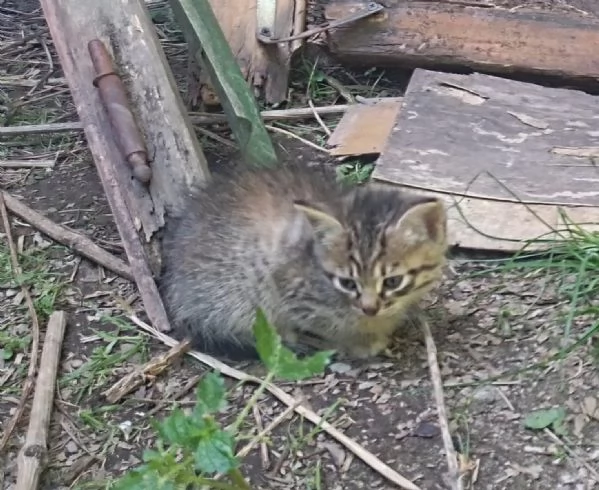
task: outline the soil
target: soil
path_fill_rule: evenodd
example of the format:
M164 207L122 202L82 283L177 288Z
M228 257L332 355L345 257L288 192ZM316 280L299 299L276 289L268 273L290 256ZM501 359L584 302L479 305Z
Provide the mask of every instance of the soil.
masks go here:
M442 286L425 307L436 341L455 446L460 453L462 468L475 473L472 489L555 489L590 490L599 487L591 472L599 472L599 375L596 349L590 344L582 345L560 361L546 361L560 349L566 336L564 326L570 306L547 275L527 276L519 272L493 272L483 260L455 252ZM155 436L150 422L164 418L175 405L175 394L189 381L208 371L205 366L188 358L116 404L109 404L101 393L145 360L167 351L167 347L132 327L126 328L104 317L121 317L123 299L139 312L141 307L134 285L51 243L36 230L13 218L13 234L27 256L43 255L48 276L41 279L32 292L38 303L49 283L66 282L50 306L67 310L69 321L62 351L56 400L50 428L48 464L41 489L108 488L104 482L137 466L145 449L152 446ZM445 459L422 336L417 329L407 327L399 332L393 354L367 362L335 362L324 375L302 383L280 383L282 388L305 403L391 467L426 490L447 488ZM98 175L81 133L9 139L1 158L27 158L61 150L53 170L1 170L0 185L52 219L88 235L103 247L125 258ZM257 449L244 460L243 470L256 489L388 489L397 488L325 433L296 415L280 425L270 436L264 455ZM30 322L15 283L0 284L0 380L0 418L3 430L18 404L30 356L28 343L14 347L13 355L7 356L8 339L21 339L29 333ZM54 97L16 108L9 101L36 99L30 85L7 85L0 80L0 93L6 108L6 124L16 124L33 113L50 115L52 120L75 120L76 116L69 94L58 87ZM36 2L0 2L2 45L11 41L5 33L21 12L27 29L45 29ZM28 409L9 444L0 473L0 489L15 489L17 455L27 431ZM553 430L529 430L523 421L532 411L554 407L565 409L565 434L555 435ZM276 137L282 156L333 165L338 163L294 139ZM0 76L19 75L23 81L41 78L25 54L7 54L20 63L0 68ZM599 14L594 0L527 2L528 6L561 9L575 8ZM284 409L274 398L265 395L260 401L257 416L265 426ZM230 406L225 418L236 414L253 391L231 384ZM229 154L202 137L205 152L213 166L226 165ZM586 333L594 318L579 316L571 327L570 339ZM406 87L403 78L388 79L386 90L400 92ZM193 390L176 398L181 405L188 406L194 398ZM255 432L257 423L252 416L246 430ZM6 255L6 235L2 235L0 254ZM257 370L255 365L241 364L240 370ZM523 2L494 2L512 7ZM23 34L12 26L15 39ZM43 328L48 314L40 314Z

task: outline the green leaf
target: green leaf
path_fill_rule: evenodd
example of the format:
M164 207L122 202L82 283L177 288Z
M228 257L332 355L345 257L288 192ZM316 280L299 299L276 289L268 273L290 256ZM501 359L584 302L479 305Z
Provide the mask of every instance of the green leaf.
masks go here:
M527 415L524 421L524 426L529 429L538 430L544 429L556 424L562 424L566 414L564 408L560 407L559 408L555 408L543 410L537 410Z
M14 355L14 354L13 350L7 347L3 348L0 348L0 359L7 361L11 359Z
M184 489L185 487L177 484L167 475L163 476L156 472L144 466L141 467L130 472L118 480L113 488L116 490L145 490L149 489L162 490L173 490Z
M294 352L282 345L280 337L275 330L268 322L263 312L259 309L256 315L256 319L254 325L254 334L256 338L256 347L260 358L267 368L278 377L287 380L296 381L323 373L331 358L334 351L327 351L319 352L311 356L301 359L296 356Z
M280 378L291 381L297 381L317 375L322 374L329 363L334 351L323 351L302 359L298 359L296 355L285 347L281 347L276 374Z
M226 391L224 379L217 372L211 372L204 377L200 383L196 392L197 404L196 409L200 411L203 414L209 414L221 411L226 407Z
M234 438L228 432L220 430L215 430L210 436L200 440L194 453L195 465L196 469L204 474L225 473L237 467L238 463L234 453Z
M256 340L256 348L260 358L265 365L270 370L275 370L277 364L280 351L282 347L281 340L276 331L272 328L262 310L258 309L256 313L256 317L253 329Z
M203 428L200 424L203 423L201 419L197 420L193 420L186 415L181 409L175 409L170 416L166 418L163 422L158 425L159 434L167 443L182 446L186 446L192 443L194 439Z

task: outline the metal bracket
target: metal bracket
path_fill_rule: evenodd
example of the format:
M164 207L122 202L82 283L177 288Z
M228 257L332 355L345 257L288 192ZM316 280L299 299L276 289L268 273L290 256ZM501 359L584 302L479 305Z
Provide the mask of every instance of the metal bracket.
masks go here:
M288 42L309 37L331 29L340 27L353 22L373 15L383 10L384 6L375 2L370 2L367 6L344 18L325 23L320 26L310 29L299 34L283 38L276 38L275 33L276 5L276 0L257 0L257 10L258 28L257 37L259 41L265 44L274 44Z

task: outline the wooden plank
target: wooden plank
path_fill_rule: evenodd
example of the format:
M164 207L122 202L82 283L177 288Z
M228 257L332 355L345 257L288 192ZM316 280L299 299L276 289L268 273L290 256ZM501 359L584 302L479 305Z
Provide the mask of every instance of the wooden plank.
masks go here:
M270 45L265 45L259 42L256 36L257 24L256 18L257 0L209 0L214 13L245 78L257 94L264 97L265 101L270 104L279 104L287 99L291 55L303 45L301 40ZM302 33L305 27L305 0L276 0L276 25L277 31L273 34L278 38L283 38Z
M371 103L362 103L351 105L345 113L326 144L333 147L330 151L331 156L341 156L375 154L380 154L383 149L392 130L403 99L390 97L376 100Z
M425 2L407 2L403 0L390 0L382 13L353 25L333 30L329 35L329 46L332 53L345 62L372 65L394 65L429 68L434 67L467 67L490 73L510 74L515 73L538 74L589 80L599 76L599 58L596 54L596 48L599 44L599 20L595 17L537 11L509 10L445 4L441 1ZM332 0L326 6L325 15L328 21L341 18L367 2L352 0Z
M181 206L186 186L206 180L209 176L207 163L187 117L172 74L160 45L143 0L120 2L105 0L86 2L63 0L41 0L43 11L91 151L149 319L158 330L168 331L170 327L152 275L159 270L159 256L156 239L144 250L138 229L149 242L157 230L163 225L167 206ZM118 148L112 127L93 82L95 74L88 50L88 41L99 38L111 53L127 89L131 106L144 137L152 163L153 177L148 189L132 177L131 170ZM150 270L149 252L154 269Z
M269 166L277 163L277 157L272 143L261 118L256 99L247 84L214 14L208 0L169 0L172 8L190 46L190 53L208 74L222 105L241 151L247 163L258 166Z
M550 231L551 227L560 222L560 208L578 222L599 222L599 195L597 170L588 155L598 151L599 133L596 123L599 112L599 98L573 90L545 88L536 85L479 74L463 75L439 73L418 69L414 73L405 95L403 104L387 146L378 160L373 176L377 180L444 195L451 202L457 198L461 206L452 210L455 227L454 243L476 244L475 248L514 249L521 246L520 240L530 240ZM474 237L468 221L488 236ZM513 242L504 243L492 237L507 238Z
M118 184L124 193L132 218L140 224L147 241L164 223L165 207L181 205L181 186L205 180L209 176L206 160L187 116L174 79L143 1L117 2L102 0L91 2L80 2L65 0L50 1L44 0L42 4L58 54L83 127L97 129L97 140L90 140L91 135L86 131L90 148L98 167L106 162L113 162L117 171ZM86 43L95 38L102 40L111 54L115 66L127 88L129 101L145 140L152 163L153 178L148 190L131 177L131 171L116 146L113 132L97 90L92 84L95 75Z

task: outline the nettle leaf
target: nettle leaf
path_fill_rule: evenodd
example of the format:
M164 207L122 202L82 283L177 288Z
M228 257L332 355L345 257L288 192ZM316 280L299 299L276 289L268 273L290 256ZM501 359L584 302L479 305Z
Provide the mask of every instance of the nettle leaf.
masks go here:
M201 436L201 432L206 428L201 425L203 423L202 419L192 419L185 414L181 409L175 409L170 416L166 418L163 422L158 425L158 431L160 435L168 444L182 446L188 446L192 444L194 439Z
M275 375L283 379L291 381L297 381L315 376L323 373L327 365L329 364L334 351L323 351L302 359L298 359L296 355L285 347L282 346Z
M226 407L226 391L225 382L222 376L215 372L211 372L204 377L198 386L196 393L197 405L197 409L203 414L209 414L221 411Z
M253 329L256 340L256 348L261 360L269 370L274 370L277 364L279 355L282 347L281 340L273 327L269 323L261 309L257 309L256 316Z
M13 358L14 354L14 353L10 348L6 347L2 348L0 348L0 359L7 361Z
M156 472L151 470L146 467L142 467L132 471L117 481L113 488L116 490L146 490L150 488L157 490L176 490L185 488L173 481L168 475L162 476Z
M200 440L195 450L194 457L196 469L204 474L225 473L237 467L239 464L235 456L234 451L235 442L233 436L227 432L222 430L216 430L209 435L211 436Z
M561 428L566 415L565 410L561 407L534 411L527 415L524 421L524 426L529 429L537 430L541 430L552 426Z
M327 351L319 352L311 356L299 359L294 352L282 345L281 339L274 328L269 324L263 312L259 309L256 315L256 319L254 325L254 334L256 338L256 347L260 358L267 368L278 377L287 380L296 381L321 374L329 363L334 351Z

